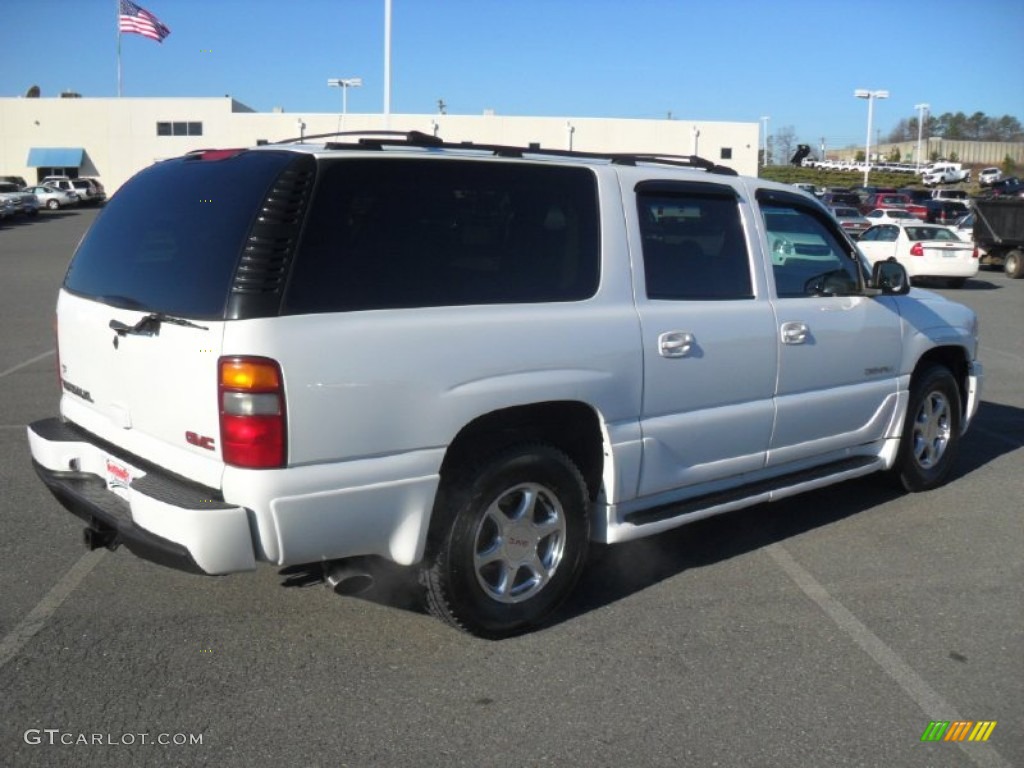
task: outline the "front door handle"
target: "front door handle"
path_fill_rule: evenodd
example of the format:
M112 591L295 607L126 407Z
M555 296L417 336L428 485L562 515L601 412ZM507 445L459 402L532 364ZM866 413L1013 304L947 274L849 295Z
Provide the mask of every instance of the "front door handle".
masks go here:
M658 338L659 352L660 355L667 358L678 358L686 356L689 353L695 342L695 337L690 333L675 331L660 334Z
M805 323L799 322L787 322L782 324L781 329L781 337L784 344L796 345L803 344L810 338L810 329Z

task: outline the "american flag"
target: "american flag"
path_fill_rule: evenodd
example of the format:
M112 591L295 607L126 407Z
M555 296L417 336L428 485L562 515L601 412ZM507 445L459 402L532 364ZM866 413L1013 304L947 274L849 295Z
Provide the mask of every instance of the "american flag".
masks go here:
M129 0L120 0L119 15L119 31L125 33L135 33L160 42L170 34L171 30L152 14Z

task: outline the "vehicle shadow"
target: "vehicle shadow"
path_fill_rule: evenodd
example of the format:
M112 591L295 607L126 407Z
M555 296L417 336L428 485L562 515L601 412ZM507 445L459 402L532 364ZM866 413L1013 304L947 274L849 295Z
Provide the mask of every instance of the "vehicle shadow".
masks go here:
M999 290L1005 287L999 284L993 283L981 277L981 273L976 277L968 279L965 285L958 289L960 291L982 291Z
M43 223L49 221L71 217L79 215L79 211L75 210L60 210L48 210L42 211L36 216L31 219L31 223Z
M900 497L904 493L887 477L872 475L780 501L713 517L641 540L614 545L592 545L589 559L577 587L564 605L545 626L553 627L618 601L686 571L722 562L834 523ZM970 474L1003 455L1024 447L1024 409L983 401L972 427L962 442L951 482ZM422 589L416 582L414 570L375 560L364 562L375 581L369 590L353 597L422 614Z

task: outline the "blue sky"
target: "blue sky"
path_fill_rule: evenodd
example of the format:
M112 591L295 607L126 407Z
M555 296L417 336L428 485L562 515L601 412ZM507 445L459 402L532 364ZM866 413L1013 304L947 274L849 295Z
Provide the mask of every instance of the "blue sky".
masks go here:
M769 132L791 125L799 138L815 145L825 136L830 147L864 142L866 103L853 97L854 88L889 89L890 99L876 102L874 126L885 134L902 118L915 116L914 103L929 102L934 114L955 111L1024 118L1024 67L1020 60L1024 12L1023 0L852 0L775 0L393 0L391 112L430 113L443 98L450 114L479 114L487 108L506 115L665 118L756 122L762 114L770 116ZM365 87L348 91L350 113L382 111L384 0L137 0L173 30L162 45L134 34L122 36L124 96L231 96L261 112L279 106L292 113L341 111L341 91L326 86L329 77L363 77ZM116 96L116 0L1 0L0 5L0 96L17 96L36 83L47 97L69 88L87 96Z

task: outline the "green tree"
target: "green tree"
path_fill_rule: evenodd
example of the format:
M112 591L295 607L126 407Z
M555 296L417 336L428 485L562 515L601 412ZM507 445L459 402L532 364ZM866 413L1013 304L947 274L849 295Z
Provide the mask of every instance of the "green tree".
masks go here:
M1008 153L1004 159L1001 169L1005 177L1006 176L1011 176L1016 174L1016 164L1013 158Z
M988 125L991 121L983 112L977 111L967 119L967 127L970 139L977 141L983 140Z

